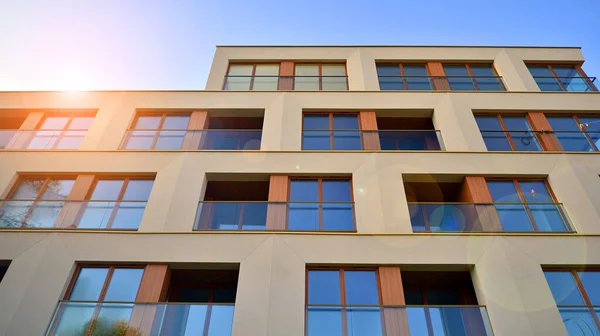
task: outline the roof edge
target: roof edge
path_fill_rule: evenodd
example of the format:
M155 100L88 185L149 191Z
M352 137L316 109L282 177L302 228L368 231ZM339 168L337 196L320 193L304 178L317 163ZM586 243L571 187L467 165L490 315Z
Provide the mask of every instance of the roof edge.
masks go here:
M579 46L488 46L482 45L478 46L452 45L216 45L216 48L261 48L270 47L293 48L308 48L306 47L315 48L389 48L393 47L398 48L516 48L531 49L535 48L554 49L583 49Z

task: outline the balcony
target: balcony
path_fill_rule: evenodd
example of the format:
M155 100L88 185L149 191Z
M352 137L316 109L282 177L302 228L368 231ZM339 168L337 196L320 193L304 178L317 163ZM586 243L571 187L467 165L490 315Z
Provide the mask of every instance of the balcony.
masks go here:
M565 77L545 76L533 76L541 91L555 91L578 92L593 92L598 91L595 85L596 77L569 76Z
M506 91L506 87L503 82L502 77L498 76L408 76L386 75L379 75L379 81L381 90L420 90L424 91L435 90L466 91Z
M137 336L164 335L202 335L227 336L231 334L234 311L234 304L200 303L154 303L86 302L60 301L55 312L46 336L75 335L133 335Z
M126 131L126 135L120 149L131 150L179 150L183 149L198 150L259 150L262 136L262 130L145 130L141 131L135 130Z
M476 336L493 335L485 307L481 306L439 306L433 305L411 306L343 306L309 305L307 309L307 335L336 335L341 333L343 323L342 316L346 316L348 335L366 335L381 336L394 330L400 334L404 331L413 335L432 335L451 336L455 335Z
M78 149L83 139L87 133L86 129L78 130L66 130L60 129L54 130L50 129L38 130L0 129L0 149L27 150L59 150Z
M355 231L354 214L354 203L320 202L314 203L308 202L225 202L205 201L199 203L194 229L199 230L275 230L298 231ZM269 223L273 221L282 221L285 223Z
M303 150L357 150L370 149L370 142L378 143L379 150L444 150L441 132L437 130L394 130L364 131L356 130L305 130L303 133Z
M488 204L474 203L409 203L408 207L411 217L411 224L414 232L542 232L574 232L562 204L554 203L537 203L533 204L513 203L492 203Z
M137 229L141 221L147 201L77 201L15 200L0 200L0 228L48 228L77 229Z
M329 90L344 91L348 90L348 83L347 76L226 76L223 88L223 90L240 90L245 91L249 90L262 91L266 91L287 90L289 87L293 90L310 91L324 91Z
M591 152L598 152L600 143L600 131L591 131L587 130L573 131L560 130L556 131L525 131L521 130L491 131L480 131L488 150L495 151L540 151L544 150L542 144L547 140L546 146L550 146L556 150L568 151Z

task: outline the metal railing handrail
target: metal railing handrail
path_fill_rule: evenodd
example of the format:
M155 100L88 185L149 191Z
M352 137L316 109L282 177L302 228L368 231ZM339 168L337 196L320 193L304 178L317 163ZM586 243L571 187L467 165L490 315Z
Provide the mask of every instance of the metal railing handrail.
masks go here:
M0 129L0 132L5 131L22 131L26 132L37 131L48 131L55 132L79 131L77 132L85 131L89 131L89 129Z
M324 75L320 76L316 75L309 76L303 75L302 76L294 75L287 76L275 75L226 75L225 78L235 77L244 78L348 78L348 76L346 75Z
M589 133L600 133L600 131L581 129L583 130L481 130L479 131L484 132L491 133L489 132L504 133L524 132L539 133L584 133L582 132Z
M395 130L385 129L373 130L353 129L303 129L302 132L309 131L330 132L441 132L441 130L436 130L438 129L432 130Z
M202 131L226 131L230 132L239 131L245 131L262 132L262 129L129 129L125 132L142 131L157 131L155 132L162 131L178 131L176 132L191 131L195 132Z
M199 201L199 203L260 203L281 204L292 204L290 203L297 204L353 204L356 202L322 202L314 201L316 202L308 201L216 201L212 200L214 201Z
M516 202L407 202L408 204L423 205L462 205L460 204L469 205L559 205L563 206L563 203L553 202L532 202L528 203Z
M148 202L148 200L70 200L62 199L64 200L57 199L53 200L43 199L0 199L0 202L37 202L35 203L44 202L48 202L55 203L59 202L70 203L92 203L96 202L107 203L111 202L116 203L123 203L144 202Z
M419 75L378 75L378 77L403 78L493 78L502 79L502 76L471 76L467 75L463 76L458 76L454 75L448 76L441 76Z
M398 305L376 304L306 304L306 307L338 307L342 308L351 307L371 307L376 308L374 307L387 308L486 308L486 305Z
M82 300L59 300L58 303L66 303L99 304L111 304L144 305L204 305L213 305L234 306L235 303L199 302L143 302L121 301L104 301Z

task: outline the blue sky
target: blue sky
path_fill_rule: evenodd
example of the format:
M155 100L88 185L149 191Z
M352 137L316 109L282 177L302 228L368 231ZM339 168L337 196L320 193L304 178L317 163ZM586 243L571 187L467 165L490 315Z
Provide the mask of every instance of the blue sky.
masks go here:
M416 0L410 1L344 0L213 0L0 0L0 90L123 89L203 89L216 45L254 44L315 45L325 44L463 45L524 45L581 46L587 61L583 66L589 76L600 76L600 42L598 19L600 0Z

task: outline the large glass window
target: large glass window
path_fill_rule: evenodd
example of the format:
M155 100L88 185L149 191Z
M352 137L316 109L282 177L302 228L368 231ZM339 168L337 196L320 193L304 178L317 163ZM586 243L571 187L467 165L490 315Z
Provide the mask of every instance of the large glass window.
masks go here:
M9 194L8 199L0 202L0 227L17 227L49 228L53 227L63 208L65 201L71 190L75 182L75 178L29 178L25 177L19 179L15 187Z
M242 91L251 90L278 90L279 72L279 63L266 63L264 64L230 64L223 88L225 90L238 90Z
M131 316L135 301L140 285L144 269L139 267L100 267L80 267L73 284L66 296L66 300L62 305L60 314L53 330L53 335L71 335L75 333L83 335L94 334L112 334L106 331L114 329L117 323L126 326Z
M163 114L138 115L134 121L133 126L127 133L122 148L125 149L144 149L167 150L177 150L182 148L184 139L190 118L190 114L177 114L161 113Z
M377 71L381 90L432 90L432 86L430 80L425 64L412 64L377 64Z
M91 228L102 229L106 228L119 229L137 229L141 221L154 181L149 179L132 179L134 178L114 179L103 178L98 179L77 223L77 228Z
M311 63L309 64L295 64L294 85L294 90L348 90L345 64L335 64Z
M505 89L499 77L491 64L444 64L443 68L451 89L452 90L469 90L492 91L504 91Z
M27 145L27 149L78 149L95 117L87 116L46 116L43 120L35 132L31 133L32 136Z
M303 119L303 150L358 150L362 149L360 128L357 114L343 113L324 113L322 114L304 114Z
M597 308L600 304L600 271L592 270L548 270L544 272L549 286L569 335L600 335L600 321L599 317L600 310Z
M579 115L561 116L545 115L551 126L554 133L560 144L565 151L578 151L595 152L599 151L600 145L600 116L587 116Z
M354 222L353 201L350 181L346 179L334 179L321 178L317 179L291 179L290 184L289 202L288 225L288 230L309 230L348 231L355 230Z
M485 142L487 149L493 151L498 150L511 151L541 151L542 148L536 134L532 129L527 119L524 115L477 115L475 117L480 130Z
M583 71L579 66L571 65L528 65L529 70L541 91L564 91L581 92L598 91L594 84L595 78L587 77Z
M487 180L487 185L499 217L499 219L504 231L527 231L562 232L570 230L567 219L560 205L556 203L545 180Z
M383 335L378 284L376 270L364 269L309 269L308 273L307 296L307 336L325 336L338 335L342 336L361 335Z

